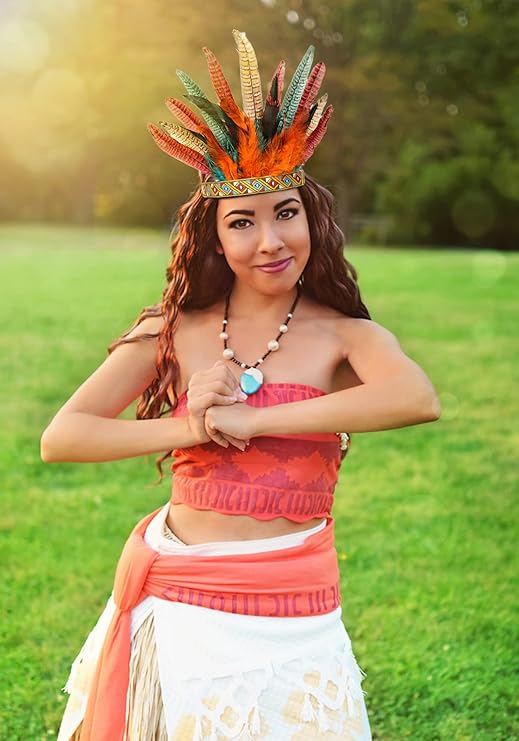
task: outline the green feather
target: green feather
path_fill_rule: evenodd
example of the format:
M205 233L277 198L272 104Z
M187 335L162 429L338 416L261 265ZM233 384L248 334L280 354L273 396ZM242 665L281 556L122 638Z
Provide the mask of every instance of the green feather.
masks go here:
M205 121L217 140L220 146L232 157L234 161L237 161L237 152L225 126L226 121L226 117L220 107L210 102L205 95L202 89L186 73L177 68L177 74L184 86L188 94L185 97L196 105L200 110Z
M210 154L206 152L205 159L209 168L214 176L216 180L225 180L227 179L225 175L218 165L214 161Z
M236 148L225 125L227 118L225 114L219 106L211 102L203 95L185 95L186 98L197 106L201 112L204 119L220 145L233 159L236 163L238 157Z
M265 149L267 144L267 140L265 136L264 136L262 119L258 118L255 118L255 127L260 148L263 152Z
M277 131L280 132L283 128L287 128L292 124L308 78L313 64L314 46L310 45L305 53L298 66L283 99L278 116L278 122Z
M190 95L204 97L206 97L203 91L192 79L192 78L180 69L176 70L177 75L183 84L189 96Z

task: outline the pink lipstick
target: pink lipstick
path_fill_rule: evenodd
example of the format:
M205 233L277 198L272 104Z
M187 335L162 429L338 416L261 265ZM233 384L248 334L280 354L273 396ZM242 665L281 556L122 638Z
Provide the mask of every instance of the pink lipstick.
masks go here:
M280 272L287 268L292 261L292 257L285 260L273 263L266 265L256 266L262 271L270 273Z

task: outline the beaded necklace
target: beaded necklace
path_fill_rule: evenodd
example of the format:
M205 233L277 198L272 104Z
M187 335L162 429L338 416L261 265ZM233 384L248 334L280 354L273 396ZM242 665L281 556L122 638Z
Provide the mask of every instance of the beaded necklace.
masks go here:
M224 359L230 360L245 369L240 378L239 384L242 391L248 395L256 393L263 384L264 380L263 374L259 367L271 353L279 350L279 341L282 336L287 333L289 324L300 297L300 289L298 284L297 289L297 294L284 322L279 326L279 330L275 339L270 340L267 344L267 352L252 365L248 364L237 359L233 350L228 347L227 343L229 336L227 331L228 327L228 319L230 296L230 291L226 298L224 313L223 326L219 336L223 341L224 345L224 349L222 354Z

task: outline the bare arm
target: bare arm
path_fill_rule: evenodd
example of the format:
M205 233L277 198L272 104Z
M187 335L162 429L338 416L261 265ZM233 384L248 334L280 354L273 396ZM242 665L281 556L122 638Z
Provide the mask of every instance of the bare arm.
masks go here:
M155 361L157 340L143 340L117 347L85 382L77 390L57 413L43 433L41 441L41 456L44 462L97 462L114 460L161 452L196 444L196 439L185 417L143 420L122 420L116 418L128 405L142 394L156 375ZM154 317L146 319L132 331L132 335L157 332L160 328L162 320Z
M227 434L256 436L285 433L290 434L345 431L352 433L384 430L404 427L436 420L440 415L440 404L432 383L421 368L403 352L396 338L390 331L373 321L360 319L349 325L344 337L344 355L362 382L359 386L312 399L262 408L224 408L213 407L206 412L206 425L211 429L215 428Z
M433 386L423 370L403 352L396 338L389 330L370 320L357 320L353 326L349 325L348 339L344 338L345 356L361 381L362 385L306 401L262 409L258 417L258 434L330 432L337 431L359 432L376 431L403 427L435 420L441 415L439 401Z

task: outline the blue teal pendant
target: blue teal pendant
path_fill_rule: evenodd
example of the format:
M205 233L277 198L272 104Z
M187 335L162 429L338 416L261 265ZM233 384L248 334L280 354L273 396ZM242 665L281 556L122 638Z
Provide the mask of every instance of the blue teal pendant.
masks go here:
M263 384L263 373L257 368L251 367L244 371L240 378L240 387L245 394L249 395L256 393Z

